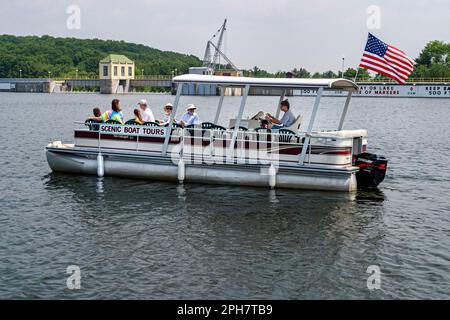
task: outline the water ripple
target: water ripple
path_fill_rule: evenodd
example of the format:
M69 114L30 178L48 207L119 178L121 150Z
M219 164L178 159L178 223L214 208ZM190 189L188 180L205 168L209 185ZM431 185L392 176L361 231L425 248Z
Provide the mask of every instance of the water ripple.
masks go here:
M111 97L102 95L60 95L2 94L0 109L8 128L26 127L33 130L33 136L23 130L1 130L4 174L0 181L0 298L34 299L57 298L77 299L136 298L165 299L169 298L332 299L448 298L450 291L449 261L450 227L448 185L450 180L448 128L449 109L447 101L422 99L354 99L347 126L369 128L370 148L387 156L389 160L388 175L380 190L359 192L355 195L321 192L226 187L222 186L184 185L122 179L52 174L46 163L43 148L51 139L70 141L72 137L71 123L74 118L81 119L88 115L92 105L108 106ZM343 102L338 99L324 99L324 107L318 114L318 128L328 128L335 125L334 115ZM188 99L197 105L203 119L209 121L218 98L182 97L184 104ZM66 289L66 267L78 264L82 271L82 290L74 291ZM371 265L379 265L382 272L382 290L368 291L366 268ZM313 99L291 98L294 111L309 116ZM251 97L247 114L254 114L263 104L277 104L273 97ZM39 109L35 119L20 119L28 122L20 125L14 112L19 108ZM232 117L239 97L229 97L224 104L224 118ZM138 96L128 95L120 97L129 116ZM171 100L171 96L155 95L147 98L155 108ZM443 139L427 139L423 137L438 137ZM42 125L52 120L52 126Z

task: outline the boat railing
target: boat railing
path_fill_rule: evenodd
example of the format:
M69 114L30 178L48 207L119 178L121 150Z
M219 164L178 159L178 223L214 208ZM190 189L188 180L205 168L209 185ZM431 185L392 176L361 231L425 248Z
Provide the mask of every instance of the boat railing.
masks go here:
M255 130L246 130L243 127L237 134L235 145L232 149L236 149L236 154L245 154L247 149L254 149L267 151L269 153L276 153L282 148L288 148L291 146L303 147L306 136L324 144L347 140L352 140L352 138L330 134L329 132L313 132L309 134L305 132L295 132L288 130L272 130L259 128ZM223 155L223 149L230 148L234 129L220 129L216 128L206 129L199 126L194 127L180 128L172 128L171 133L171 140L180 145L176 152L193 155L201 153L202 155L206 153L210 156ZM167 132L168 127L147 127L143 125L132 125L112 124L92 122L85 122L75 121L76 130L99 132L101 124L121 128L128 127L128 133L134 128L157 128L164 129L163 133L159 134L162 139ZM101 148L102 135L113 135L135 137L135 151L146 151L142 147L142 141L140 134L127 133L122 130L119 133L112 130L108 132L102 131L98 136L98 147ZM309 143L305 158L310 159L311 153L311 143ZM209 148L207 151L197 149Z

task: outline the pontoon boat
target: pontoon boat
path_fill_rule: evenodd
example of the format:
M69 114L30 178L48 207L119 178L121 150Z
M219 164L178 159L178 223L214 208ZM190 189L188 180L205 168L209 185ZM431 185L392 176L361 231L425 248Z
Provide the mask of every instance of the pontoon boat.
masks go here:
M171 125L161 127L156 123L147 123L143 125L104 123L78 123L81 127L74 130L74 144L66 144L56 140L46 147L47 160L52 170L69 173L114 176L154 180L254 186L353 192L360 186L376 186L384 179L387 162L384 158L367 152L367 131L363 129L355 130L344 130L344 124L352 95L358 88L354 82L346 79L298 79L233 77L189 74L178 76L173 79L177 87L172 116L176 114L183 86L193 84L216 84L221 93L214 121L184 128L170 121ZM316 90L316 95L311 115L305 131L299 117L292 127L275 130L260 127L260 122L243 118L249 91L253 87L279 90L281 103L287 90ZM328 90L341 90L347 93L338 127L329 131L312 131L323 92ZM243 92L238 113L235 119L230 119L229 127L217 125L227 88L242 88ZM280 110L278 104L276 114L278 119Z

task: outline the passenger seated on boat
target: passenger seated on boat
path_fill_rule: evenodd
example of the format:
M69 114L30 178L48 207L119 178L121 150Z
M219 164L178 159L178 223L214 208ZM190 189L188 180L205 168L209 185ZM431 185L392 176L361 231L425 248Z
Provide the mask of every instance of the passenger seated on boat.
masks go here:
M285 127L290 127L296 120L296 118L290 109L290 105L288 99L281 101L280 106L281 111L285 112L284 113L283 117L280 119L278 119L273 116L269 114L267 114L267 120L269 120L269 128L274 129L279 129Z
M147 100L143 99L138 102L139 108L140 106L142 119L145 122L155 122L155 118L152 111L151 110L148 106Z
M91 120L98 121L96 122L101 122L101 118L100 120L101 115L101 111L99 107L95 107L94 109L93 107L93 116L89 117L86 121Z
M269 121L264 119L265 120L261 120L260 123L260 127L263 128L268 129L269 127Z
M169 124L170 117L173 111L173 106L171 103L167 103L164 107L164 112L163 119L160 121L159 122L160 126L165 126L168 124ZM172 120L176 123L177 122L175 118Z
M93 117L88 117L90 118L86 119L85 123L89 128L89 130L99 131L99 123L103 122L100 120L101 112L100 108L96 107L93 110Z
M144 124L144 121L143 121L141 113L139 109L134 109L134 116L135 114L134 122L140 125Z
M94 117L100 117L101 115L101 111L99 107L95 107L93 110L93 113Z
M194 111L197 109L194 104L189 104L187 107L186 112L178 123L184 127L192 125L196 125L200 123L201 123L200 119L196 112Z
M102 121L100 122L105 122L111 120L117 121L118 122L122 124L124 123L123 118L123 114L121 110L120 101L117 99L113 99L112 102L112 109L108 111L105 112L98 117L94 117L91 119Z

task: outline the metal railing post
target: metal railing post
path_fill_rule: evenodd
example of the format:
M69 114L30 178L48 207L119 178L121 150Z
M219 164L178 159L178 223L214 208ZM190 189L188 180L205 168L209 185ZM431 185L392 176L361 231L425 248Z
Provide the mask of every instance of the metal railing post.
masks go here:
M280 97L276 112L275 118L277 118L278 119L280 114L280 110L281 102L284 100L286 92L286 89L283 89L281 94Z
M303 165L309 145L311 138L310 136L312 131L313 126L318 109L321 97L322 97L323 91L323 87L320 87L318 90L310 120L306 134L305 140L303 144L299 159L299 165Z
M348 110L348 109L352 94L352 91L349 91L346 99L344 107L340 120L338 128L338 131L342 130L343 126Z
M214 124L217 124L221 111L223 103L225 91L225 88L221 86L220 89L220 97L218 106L214 120Z
M170 116L169 119L169 125L167 126L167 130L162 150L162 154L165 155L167 154L167 151L170 139L173 126L173 120L178 108L180 98L182 90L184 83L179 83L177 89L177 91L173 107L173 111Z
M137 138L136 143L137 141L136 146L136 150L138 153L139 149L139 135L137 135Z
M244 94L241 100L240 108L238 114L235 124L235 127L232 134L232 137L230 145L229 150L233 150L234 148L234 144L235 144L239 129L241 122L241 120L248 95L250 86L247 84L244 89Z

